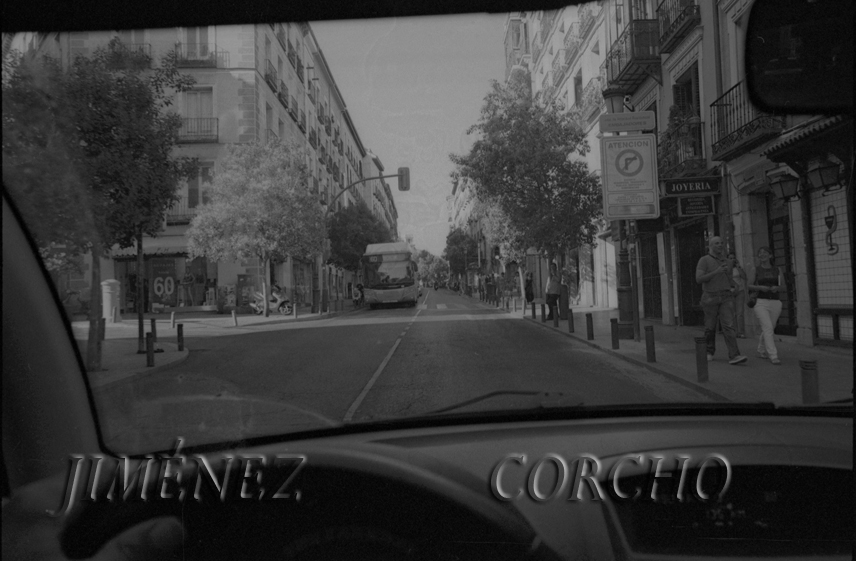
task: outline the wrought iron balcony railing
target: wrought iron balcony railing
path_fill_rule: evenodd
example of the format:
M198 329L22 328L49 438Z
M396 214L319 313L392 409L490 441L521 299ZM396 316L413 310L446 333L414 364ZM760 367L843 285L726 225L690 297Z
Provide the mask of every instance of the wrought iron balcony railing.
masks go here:
M712 148L712 160L725 161L743 154L767 140L779 134L785 127L785 118L760 111L750 103L745 81L742 81L730 89L711 104L710 109Z
M276 37L283 49L287 52L288 50L286 36L284 29L280 26L275 33Z
M289 107L288 103L289 101L289 93L287 85L280 79L277 95L280 102L287 111Z
M579 104L581 117L586 121L590 120L595 113L600 114L604 101L602 94L603 82L601 76L595 76L589 80L582 93L582 102Z
M165 213L166 225L185 225L190 223L197 214L198 210L198 195L191 201L188 193L183 193L179 201L175 202Z
M301 84L304 84L304 69L301 57L297 53L296 57L297 61L296 70L298 78Z
M279 82L280 82L277 71L270 60L266 60L265 69L264 75L265 79L276 94L277 91Z
M660 33L660 53L670 53L689 32L693 28L700 22L700 11L697 0L663 0L657 9Z
M199 67L222 68L229 66L229 52L217 49L216 44L200 43L176 43L177 62L177 66L182 67Z
M553 84L557 86L561 83L563 79L568 66L565 53L565 49L560 49L555 54L552 62Z
M214 117L210 118L183 118L181 127L179 130L179 142L184 143L215 143L219 142L218 131L219 118Z
M660 65L659 48L659 25L657 20L636 20L629 23L622 35L617 39L608 53L604 62L607 75L607 86L619 86L629 90L635 89L649 76L655 76L659 82Z
M293 120L298 121L298 114L297 103L294 96L290 96L289 101L288 111Z
M697 116L684 121L673 128L661 134L658 144L658 173L661 178L679 177L688 173L703 171L706 167L706 159L704 153L703 133L704 123Z
M581 6L578 12L579 26L579 36L581 40L585 39L594 26L595 21L597 16L600 12L600 8L598 7L596 12L591 5Z
M301 109L299 113L300 115L298 123L298 127L300 128L302 132L306 133L307 128L305 112Z

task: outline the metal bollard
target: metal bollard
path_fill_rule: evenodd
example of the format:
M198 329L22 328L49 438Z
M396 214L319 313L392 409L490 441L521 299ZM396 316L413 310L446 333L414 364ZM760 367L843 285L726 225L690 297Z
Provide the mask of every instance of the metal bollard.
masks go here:
M593 315L590 313L586 313L587 340L594 340L593 323Z
M819 403L819 380L818 375L817 362L813 360L799 360L801 374L802 396L803 404L814 404Z
M150 332L146 334L146 367L154 367L154 345L153 334Z
M535 304L533 301L531 304L531 316L534 321L536 318L536 309Z
M644 326L646 346L647 362L656 362L656 357L654 335L653 326Z
M574 322L573 310L570 308L568 310L568 317L569 333L574 333L575 329Z
M175 312L171 312L171 328L175 329L176 327L175 316Z
M697 380L700 382L708 382L708 369L706 345L706 337L695 337L697 374Z
M184 343L183 324L179 323L177 326L177 342L179 351L184 351Z
M236 312L233 308L232 313L232 317L235 328L236 327L238 326L238 322Z
M546 323L546 317L545 304L541 304L541 319L542 323Z
M100 317L98 327L98 336L100 341L104 341L106 336L106 319Z
M118 323L122 320L121 319L119 311L119 308L114 306L112 310L112 319L113 323Z
M157 336L156 321L155 317L150 319L152 338L153 336L153 342L157 343Z
M610 321L611 327L611 331L612 349L615 350L619 349L618 323L618 318L611 318Z

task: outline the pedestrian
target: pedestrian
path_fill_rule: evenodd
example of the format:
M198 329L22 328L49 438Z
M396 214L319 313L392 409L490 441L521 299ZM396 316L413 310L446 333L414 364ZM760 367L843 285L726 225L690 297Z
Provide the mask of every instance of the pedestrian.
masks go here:
M557 307L561 290L560 276L559 276L556 263L551 263L550 269L550 273L547 280L546 289L546 303L549 309L549 314L546 320L553 320L554 308Z
M705 323L705 336L707 345L707 360L712 361L715 354L715 346L717 322L720 324L728 351L729 364L736 365L747 361L747 357L740 354L736 339L734 325L735 288L732 281L732 272L733 262L725 257L723 250L723 243L720 237L714 235L709 242L709 253L701 258L697 264L696 281L702 285L703 293L700 304L704 311Z
M193 306L193 284L195 280L193 275L189 269L187 269L181 282L182 292L182 297L184 301L184 306Z
M735 325L737 338L745 338L745 312L747 291L746 286L747 274L738 261L734 252L730 252L727 257L734 263L732 271L732 278L736 289L735 298Z
M531 304L534 300L534 296L533 273L529 271L526 275L525 284L525 296L527 304Z
M778 293L785 288L782 272L773 262L773 254L769 247L764 246L758 249L757 256L759 265L749 274L748 289L757 293L757 299L753 310L761 328L757 351L759 357L769 359L772 364L777 365L781 364L774 341L774 330L782 310L782 302Z

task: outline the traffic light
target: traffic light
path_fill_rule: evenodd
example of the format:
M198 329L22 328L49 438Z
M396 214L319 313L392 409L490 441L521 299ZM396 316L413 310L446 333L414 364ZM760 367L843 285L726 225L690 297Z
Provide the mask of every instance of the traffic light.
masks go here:
M398 191L409 191L410 187L410 176L408 167L399 167L398 170Z

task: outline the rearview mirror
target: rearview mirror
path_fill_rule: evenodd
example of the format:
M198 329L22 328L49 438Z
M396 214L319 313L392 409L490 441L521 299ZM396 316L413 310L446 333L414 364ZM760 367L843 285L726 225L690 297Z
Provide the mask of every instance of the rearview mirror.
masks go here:
M830 114L849 113L853 111L853 0L756 0L751 9L746 38L745 63L750 101L761 110L781 114Z

